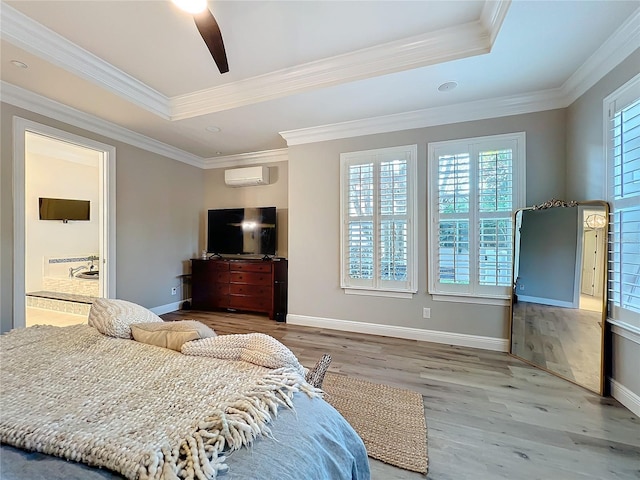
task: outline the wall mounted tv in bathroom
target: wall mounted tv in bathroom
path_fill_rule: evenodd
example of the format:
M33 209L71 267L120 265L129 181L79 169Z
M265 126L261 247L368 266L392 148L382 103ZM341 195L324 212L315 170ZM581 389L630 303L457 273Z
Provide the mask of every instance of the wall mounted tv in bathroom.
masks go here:
M252 208L217 209L208 210L207 245L207 252L214 254L225 254L236 255L243 254L276 255L276 207L258 207Z
M90 201L86 200L60 199L39 197L39 216L40 220L61 220L66 223L68 221L90 221Z

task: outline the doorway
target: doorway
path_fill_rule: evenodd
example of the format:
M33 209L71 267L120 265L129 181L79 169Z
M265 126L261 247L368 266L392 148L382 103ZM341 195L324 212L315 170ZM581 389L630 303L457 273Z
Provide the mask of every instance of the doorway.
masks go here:
M602 308L604 289L604 283L602 279L604 274L604 266L607 260L606 255L607 250L606 239L604 233L607 223L607 219L602 211L597 210L583 209L582 214L583 242L583 254L580 287L580 308L600 312Z
M63 325L84 322L93 298L115 296L115 147L14 116L14 328L40 323ZM81 201L89 207L85 218L79 217L75 220L53 219L43 209L43 200ZM83 272L87 273L81 281L77 275Z

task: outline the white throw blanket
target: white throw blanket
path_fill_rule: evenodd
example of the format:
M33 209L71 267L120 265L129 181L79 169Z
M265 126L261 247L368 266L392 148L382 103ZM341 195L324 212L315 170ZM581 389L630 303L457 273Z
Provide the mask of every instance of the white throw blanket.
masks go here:
M185 344L183 351L207 357L222 357L231 359L201 358L124 339L106 337L87 325L77 325L64 328L45 326L13 331L0 337L0 441L17 447L59 456L116 471L131 479L215 479L218 471L226 469L221 453L225 448L236 449L248 444L259 435L270 435L269 423L280 405L291 407L293 393L301 390L314 397L319 392L305 382L300 364L286 347L270 337L260 334L220 336L218 342L196 341ZM268 365L261 366L239 360L246 360Z
M302 375L306 373L295 356L288 348L271 336L260 333L250 333L248 334L224 335L186 342L182 347L181 352L187 355L204 356L226 360L240 360L270 368L279 368L286 367L296 371Z

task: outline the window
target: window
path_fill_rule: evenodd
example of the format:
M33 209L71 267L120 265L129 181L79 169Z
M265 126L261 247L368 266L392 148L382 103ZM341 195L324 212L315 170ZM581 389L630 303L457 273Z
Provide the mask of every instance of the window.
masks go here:
M512 134L452 141L430 143L428 150L430 189L429 210L430 225L429 240L429 291L436 299L447 300L449 295L481 298L508 299L512 283L512 267L513 247L512 234L513 212L524 205L524 177L525 133Z
M413 145L341 154L341 287L348 293L409 297L417 291L416 247L417 243L416 230L417 146Z
M610 242L609 316L613 319L623 321L640 327L640 75L605 99L605 107L607 139L606 145L608 174L607 194L612 210Z

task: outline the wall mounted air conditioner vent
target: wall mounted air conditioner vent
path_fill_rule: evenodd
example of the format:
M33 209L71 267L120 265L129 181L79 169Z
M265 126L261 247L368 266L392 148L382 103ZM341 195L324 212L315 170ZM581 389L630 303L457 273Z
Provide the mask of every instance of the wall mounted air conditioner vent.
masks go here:
M232 187L262 185L269 185L269 168L264 166L257 166L255 167L237 168L235 169L225 170L225 184Z

